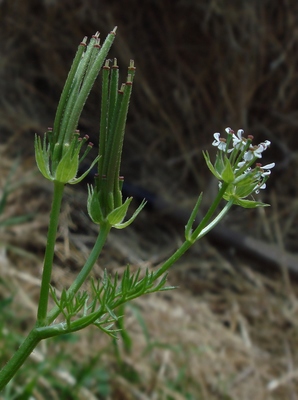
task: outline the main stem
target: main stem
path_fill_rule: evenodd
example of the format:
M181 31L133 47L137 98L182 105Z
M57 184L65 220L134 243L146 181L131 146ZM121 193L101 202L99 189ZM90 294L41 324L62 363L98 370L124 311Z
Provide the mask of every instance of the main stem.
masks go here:
M2 369L0 372L0 392L14 376L19 369L30 355L37 345L41 339L39 335L34 328L26 338L12 357Z
M49 290L52 272L52 267L53 263L57 231L58 227L59 217L63 193L64 188L64 184L59 182L54 182L54 191L48 231L47 243L45 253L44 264L41 283L40 296L37 315L37 326L45 326L46 322L47 310L48 306Z

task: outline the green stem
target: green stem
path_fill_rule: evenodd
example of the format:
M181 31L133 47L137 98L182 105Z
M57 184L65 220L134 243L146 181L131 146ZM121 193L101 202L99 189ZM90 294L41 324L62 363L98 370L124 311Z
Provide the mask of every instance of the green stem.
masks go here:
M186 239L180 247L156 272L154 276L156 280L160 277L191 247L195 241L199 239L207 233L226 215L228 211L231 207L233 203L232 201L228 202L224 208L216 218L208 225L210 220L217 208L227 188L228 184L223 183L222 188L221 188L211 206L202 220L191 236L191 239Z
M230 184L223 182L221 187L216 197L208 210L206 214L198 226L194 231L192 235L192 240L195 241L199 235L202 230L206 227L210 219L214 213L223 197L224 193L225 193L227 188Z
M2 369L0 372L0 392L14 376L19 369L30 355L37 345L41 339L39 334L34 328L29 334L21 345L12 357Z
M73 294L77 293L80 288L87 278L91 271L105 243L111 227L109 224L102 224L95 244L85 264L73 283L69 288L67 292L69 294ZM48 314L46 319L47 325L51 324L57 317L60 313L58 306L55 306Z
M156 279L157 279L165 273L177 260L181 258L181 257L193 244L193 242L188 240L187 240L183 242L183 243L177 251L170 257L165 262L156 272L154 276L155 278Z
M46 320L48 304L49 293L49 289L51 278L55 247L56 237L58 227L59 217L63 193L64 188L64 184L54 181L54 191L48 231L47 243L45 253L44 264L41 285L39 302L37 316L37 326L46 326Z
M234 201L233 200L229 200L229 201L225 206L221 212L209 223L206 227L201 230L195 240L199 240L215 227L223 218L228 212L234 203Z

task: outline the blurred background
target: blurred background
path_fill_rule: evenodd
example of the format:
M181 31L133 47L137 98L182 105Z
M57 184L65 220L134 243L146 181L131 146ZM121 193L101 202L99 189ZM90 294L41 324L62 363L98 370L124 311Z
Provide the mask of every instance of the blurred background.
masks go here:
M50 202L51 188L35 170L33 142L35 133L42 134L53 122L59 97L76 49L82 38L100 31L102 40L117 25L117 35L109 57L117 57L123 81L130 59L134 59L137 69L126 132L122 168L126 182L141 190L141 195L160 199L168 205L160 210L157 202L147 208L129 231L112 233L102 258L94 271L95 276L101 276L102 268L120 272L127 263L137 267L156 267L182 242L184 225L199 193L204 192L203 210L209 205L217 188L203 160L202 150L214 151L211 145L214 132L223 132L227 126L254 136L256 143L269 139L273 146L264 154L263 163L277 162L266 188L259 198L271 204L271 208L259 210L234 209L223 224L222 231L201 241L170 272L169 283L181 286L175 292L144 298L127 307L127 329L134 343L130 352L120 339L117 345L94 330L70 338L51 341L40 348L28 363L29 367L19 375L11 389L23 397L25 384L31 398L104 399L298 399L297 308L297 209L298 43L298 3L293 0L207 0L115 1L1 0L0 5L0 163L1 167L0 182L3 192L9 182L9 193L2 216L3 221L16 216L25 217L24 222L1 227L1 300L2 314L0 344L4 361L29 327L34 317ZM96 234L86 215L86 182L78 189L68 187L61 217L54 282L60 288L67 286L87 255ZM88 134L96 146L98 142L100 79L88 100L80 122L81 134Z

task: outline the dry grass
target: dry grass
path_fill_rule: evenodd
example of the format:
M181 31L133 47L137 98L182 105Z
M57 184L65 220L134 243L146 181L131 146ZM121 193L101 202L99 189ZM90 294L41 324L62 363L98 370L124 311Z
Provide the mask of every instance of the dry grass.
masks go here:
M277 166L263 200L270 202L273 207L265 212L235 210L226 221L230 227L292 252L297 252L297 90L297 1L291 0L278 2L260 1L165 1L125 2L125 9L119 2L101 1L101 8L96 1L1 1L0 123L1 147L1 186L16 156L20 154L21 162L15 180L26 178L26 182L10 197L5 216L36 212L33 220L1 232L1 242L5 243L1 251L1 299L15 293L12 307L23 332L30 328L35 312L49 206L50 190L37 175L33 175L33 134L51 126L60 92L76 46L85 34L90 35L100 28L104 35L115 25L120 26L111 57L117 56L123 71L131 56L136 60L137 72L124 152L123 172L126 179L158 193L172 202L190 207L199 191L204 189L206 205L214 189L202 161L201 150L210 147L211 134L230 125L234 128L242 127L259 141L267 138L274 142L264 162L277 160ZM204 239L170 273L170 283L181 286L176 291L140 299L127 309L126 326L135 343L130 354L120 347L122 361L140 378L134 381L118 366L111 342L92 329L80 334L78 343L49 342L38 349L35 358L40 364L50 353L65 354L65 359L90 360L97 353L102 364L111 372L110 381L113 391L106 399L206 399L261 400L298 399L297 308L297 276L289 277L284 268L267 267L228 248L216 247ZM129 262L132 266L155 267L179 244L183 227L146 211L125 234L113 233L93 274L100 276L103 265L113 273ZM59 288L69 283L87 255L96 233L85 215L85 192L78 194L68 189L61 220L54 279ZM94 90L81 121L81 131L96 136L98 116L98 91ZM39 378L35 398L59 398L59 391L53 388L46 374ZM56 374L62 388L74 384L66 362ZM76 396L82 399L92 399L92 390L83 384Z

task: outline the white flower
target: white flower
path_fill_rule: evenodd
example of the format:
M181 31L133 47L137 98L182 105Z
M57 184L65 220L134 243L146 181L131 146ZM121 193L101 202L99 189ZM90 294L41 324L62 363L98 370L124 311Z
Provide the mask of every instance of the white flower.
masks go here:
M262 158L262 152L268 148L262 145L264 144L261 144L257 146L251 146L247 152L245 152L243 157L244 161L250 161L254 158Z
M257 164L260 170L259 171L260 181L256 186L254 189L254 191L257 195L259 193L260 189L265 189L266 187L266 183L265 183L271 173L271 169L275 166L275 163L271 163L264 166Z
M247 152L244 153L243 159L246 161L250 161L254 158L262 158L262 155L263 151L267 150L267 149L271 144L272 143L268 140L265 140L265 142L263 142L256 146L250 146L250 147Z
M271 163L264 166L261 165L263 164L257 163L256 164L257 170L256 168L257 173L260 178L265 178L265 177L270 175L271 174L271 170L275 165L275 163Z
M271 163L264 166L259 167L261 168L261 176L263 177L267 176L271 174L271 170L275 165L275 163Z
M214 133L213 136L215 139L212 143L212 145L218 147L219 150L225 151L226 149L226 141L225 139L220 137L220 133L216 132L218 133Z
M212 143L212 145L218 147L219 150L225 151L228 153L229 153L233 151L233 147L232 149L227 149L227 146L226 139L220 137L220 133L216 132L218 133L214 133L213 135L215 139ZM233 132L231 129L231 128L226 128L226 133L227 132L228 132L227 130L230 129L230 131Z
M261 145L258 146L262 146L264 149L265 151L271 144L272 143L268 140L264 140L266 141L259 144Z
M240 129L237 131L237 135L236 136L233 132L233 139L232 137L233 143L233 147L237 149L243 150L246 144L246 139L241 136L244 134L244 130Z

